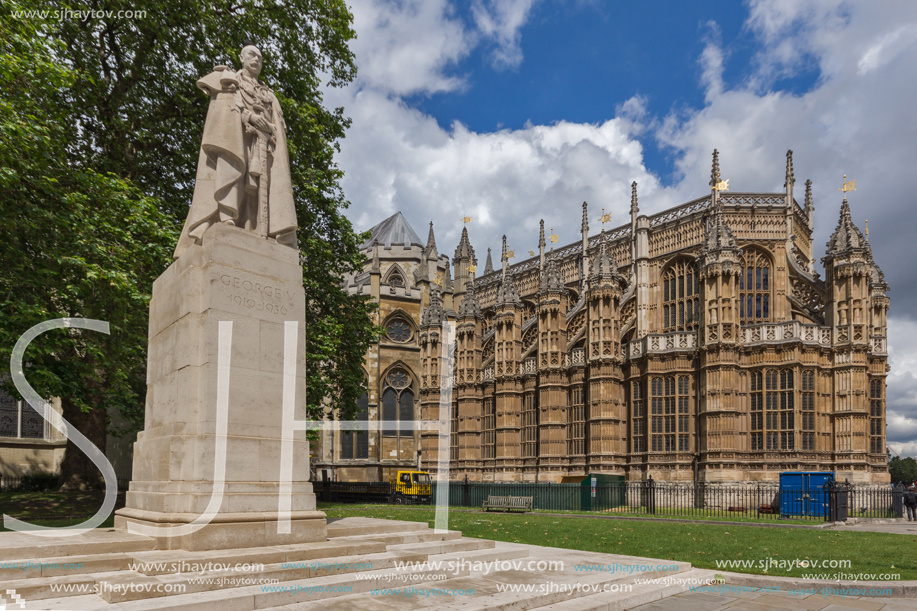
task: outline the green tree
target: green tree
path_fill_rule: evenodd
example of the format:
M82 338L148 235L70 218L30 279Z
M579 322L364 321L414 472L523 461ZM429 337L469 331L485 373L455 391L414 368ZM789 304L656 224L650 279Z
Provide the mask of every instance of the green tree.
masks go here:
M53 37L52 25L40 19L13 19L10 12L24 7L5 2L0 27L0 219L0 308L4 314L0 326L0 361L8 363L13 345L26 330L38 323L60 317L86 317L110 322L111 335L56 329L38 337L26 352L26 378L43 397L60 396L65 417L104 452L106 444L106 416L109 409L118 408L130 420L142 422L147 324L142 313L147 309L151 282L167 265L177 232L154 198L146 197L128 181L69 161L69 149L75 142L66 93L80 77L57 60L62 47ZM77 487L98 479L98 470L70 443L65 455L81 457L63 464L64 488ZM13 391L9 377L4 376L8 391Z
M114 16L89 19L63 19L57 32L66 49L63 59L83 76L67 93L74 110L72 121L81 128L73 154L75 161L89 160L93 167L132 181L147 195L155 196L178 225L184 221L192 194L201 135L209 100L194 84L217 64L238 68L238 55L245 40L251 40L261 48L264 59L261 79L274 89L282 105L286 122L307 302L307 400L311 417L319 417L326 402L348 420L355 416L357 401L365 390L361 366L364 355L378 331L371 322L372 305L365 299L348 295L340 286L345 275L362 270L361 239L342 212L348 205L339 184L342 174L333 157L349 123L341 108L329 109L323 105L322 88L344 86L355 78L356 68L348 42L355 37L351 15L343 0L235 1L155 0L138 3L116 1L70 3L70 9L134 10L132 19Z
M903 482L914 483L917 479L917 461L914 457L901 458L896 456L891 458L888 465L892 483Z
M276 91L286 118L307 300L307 398L310 415L319 416L326 404L338 409L341 417L352 418L364 387L361 365L364 354L378 332L371 319L372 305L366 299L348 295L341 287L343 276L361 270L360 237L343 214L347 204L339 184L342 174L333 157L349 123L341 109L323 106L322 88L342 86L353 80L356 70L348 42L354 38L351 15L342 0L241 1L161 0L128 3L117 0L67 3L68 14L51 14L47 19L11 17L12 10L63 10L60 3L43 0L21 0L4 4L4 29L31 28L44 42L48 65L68 73L67 81L45 88L35 107L37 113L52 102L56 110L44 119L49 128L67 132L62 145L69 168L107 177L121 186L124 204L151 205L164 214L155 220L157 228L173 237L183 223L191 196L208 99L194 84L217 65L238 66L238 53L245 38L257 43L265 56L261 78ZM135 266L134 281L145 296L149 290L149 279L161 273L161 264L141 269ZM146 306L133 308L134 323L146 325ZM23 332L29 325L9 323L10 335ZM16 54L27 50L9 48L13 61L23 57ZM124 408L138 416L143 407ZM79 458L69 451L65 463ZM91 246L92 234L80 234ZM76 223L70 230L80 233L83 227ZM47 319L59 311L51 308ZM87 402L80 409L92 411ZM132 11L131 17L117 11Z

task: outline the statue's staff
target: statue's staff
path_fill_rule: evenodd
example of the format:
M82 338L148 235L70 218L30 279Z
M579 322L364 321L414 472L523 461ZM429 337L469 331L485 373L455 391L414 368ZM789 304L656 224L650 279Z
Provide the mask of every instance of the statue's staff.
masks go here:
M268 135L250 123L245 126L247 131L256 135L259 154L261 163L258 191L258 228L261 236L267 239L269 232L269 210L268 205L270 170L268 158L269 153L268 140ZM256 104L252 108L259 118L263 118L263 107Z

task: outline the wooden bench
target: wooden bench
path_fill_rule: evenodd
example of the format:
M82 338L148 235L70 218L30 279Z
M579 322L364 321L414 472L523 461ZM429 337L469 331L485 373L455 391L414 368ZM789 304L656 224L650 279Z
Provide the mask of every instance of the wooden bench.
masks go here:
M533 501L533 497L496 496L489 496L483 504L482 508L485 512L491 509L501 509L505 511L517 510L528 511L532 510Z

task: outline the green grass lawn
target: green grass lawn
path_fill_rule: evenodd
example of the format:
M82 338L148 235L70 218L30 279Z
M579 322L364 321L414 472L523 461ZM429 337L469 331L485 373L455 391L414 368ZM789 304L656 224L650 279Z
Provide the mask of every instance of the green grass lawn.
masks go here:
M462 531L463 536L553 547L690 562L695 567L746 573L801 577L805 573L898 573L903 581L917 579L917 558L912 552L917 536L866 532L841 532L834 530L764 528L743 526L622 520L595 520L552 516L472 512L449 512L449 529ZM397 507L382 505L344 505L318 504L329 518L357 516L423 522L433 526L434 508ZM796 559L813 561L842 560L851 562L849 568L813 569L771 567L766 570L758 563ZM717 561L740 560L753 561L755 565L747 568L717 566Z
M104 491L75 492L58 492L0 493L0 513L28 522L44 526L67 526L81 523L94 514L102 504L104 497ZM113 516L109 516L101 527L111 528L113 524ZM124 505L124 496L122 492L115 504L116 509ZM0 524L0 532L8 530Z

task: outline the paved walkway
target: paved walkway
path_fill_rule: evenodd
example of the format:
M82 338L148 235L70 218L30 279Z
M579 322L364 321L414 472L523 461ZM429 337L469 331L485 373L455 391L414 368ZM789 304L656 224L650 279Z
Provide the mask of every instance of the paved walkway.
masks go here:
M877 532L912 535L917 534L917 521L913 522L899 522L882 524L868 523L861 523L849 525L832 527L832 529L842 531Z
M784 593L734 592L719 594L704 592L687 592L633 608L628 611L781 611L789 610L810 611L917 611L917 600L905 598L879 598L835 596L819 594L809 595L789 595Z

